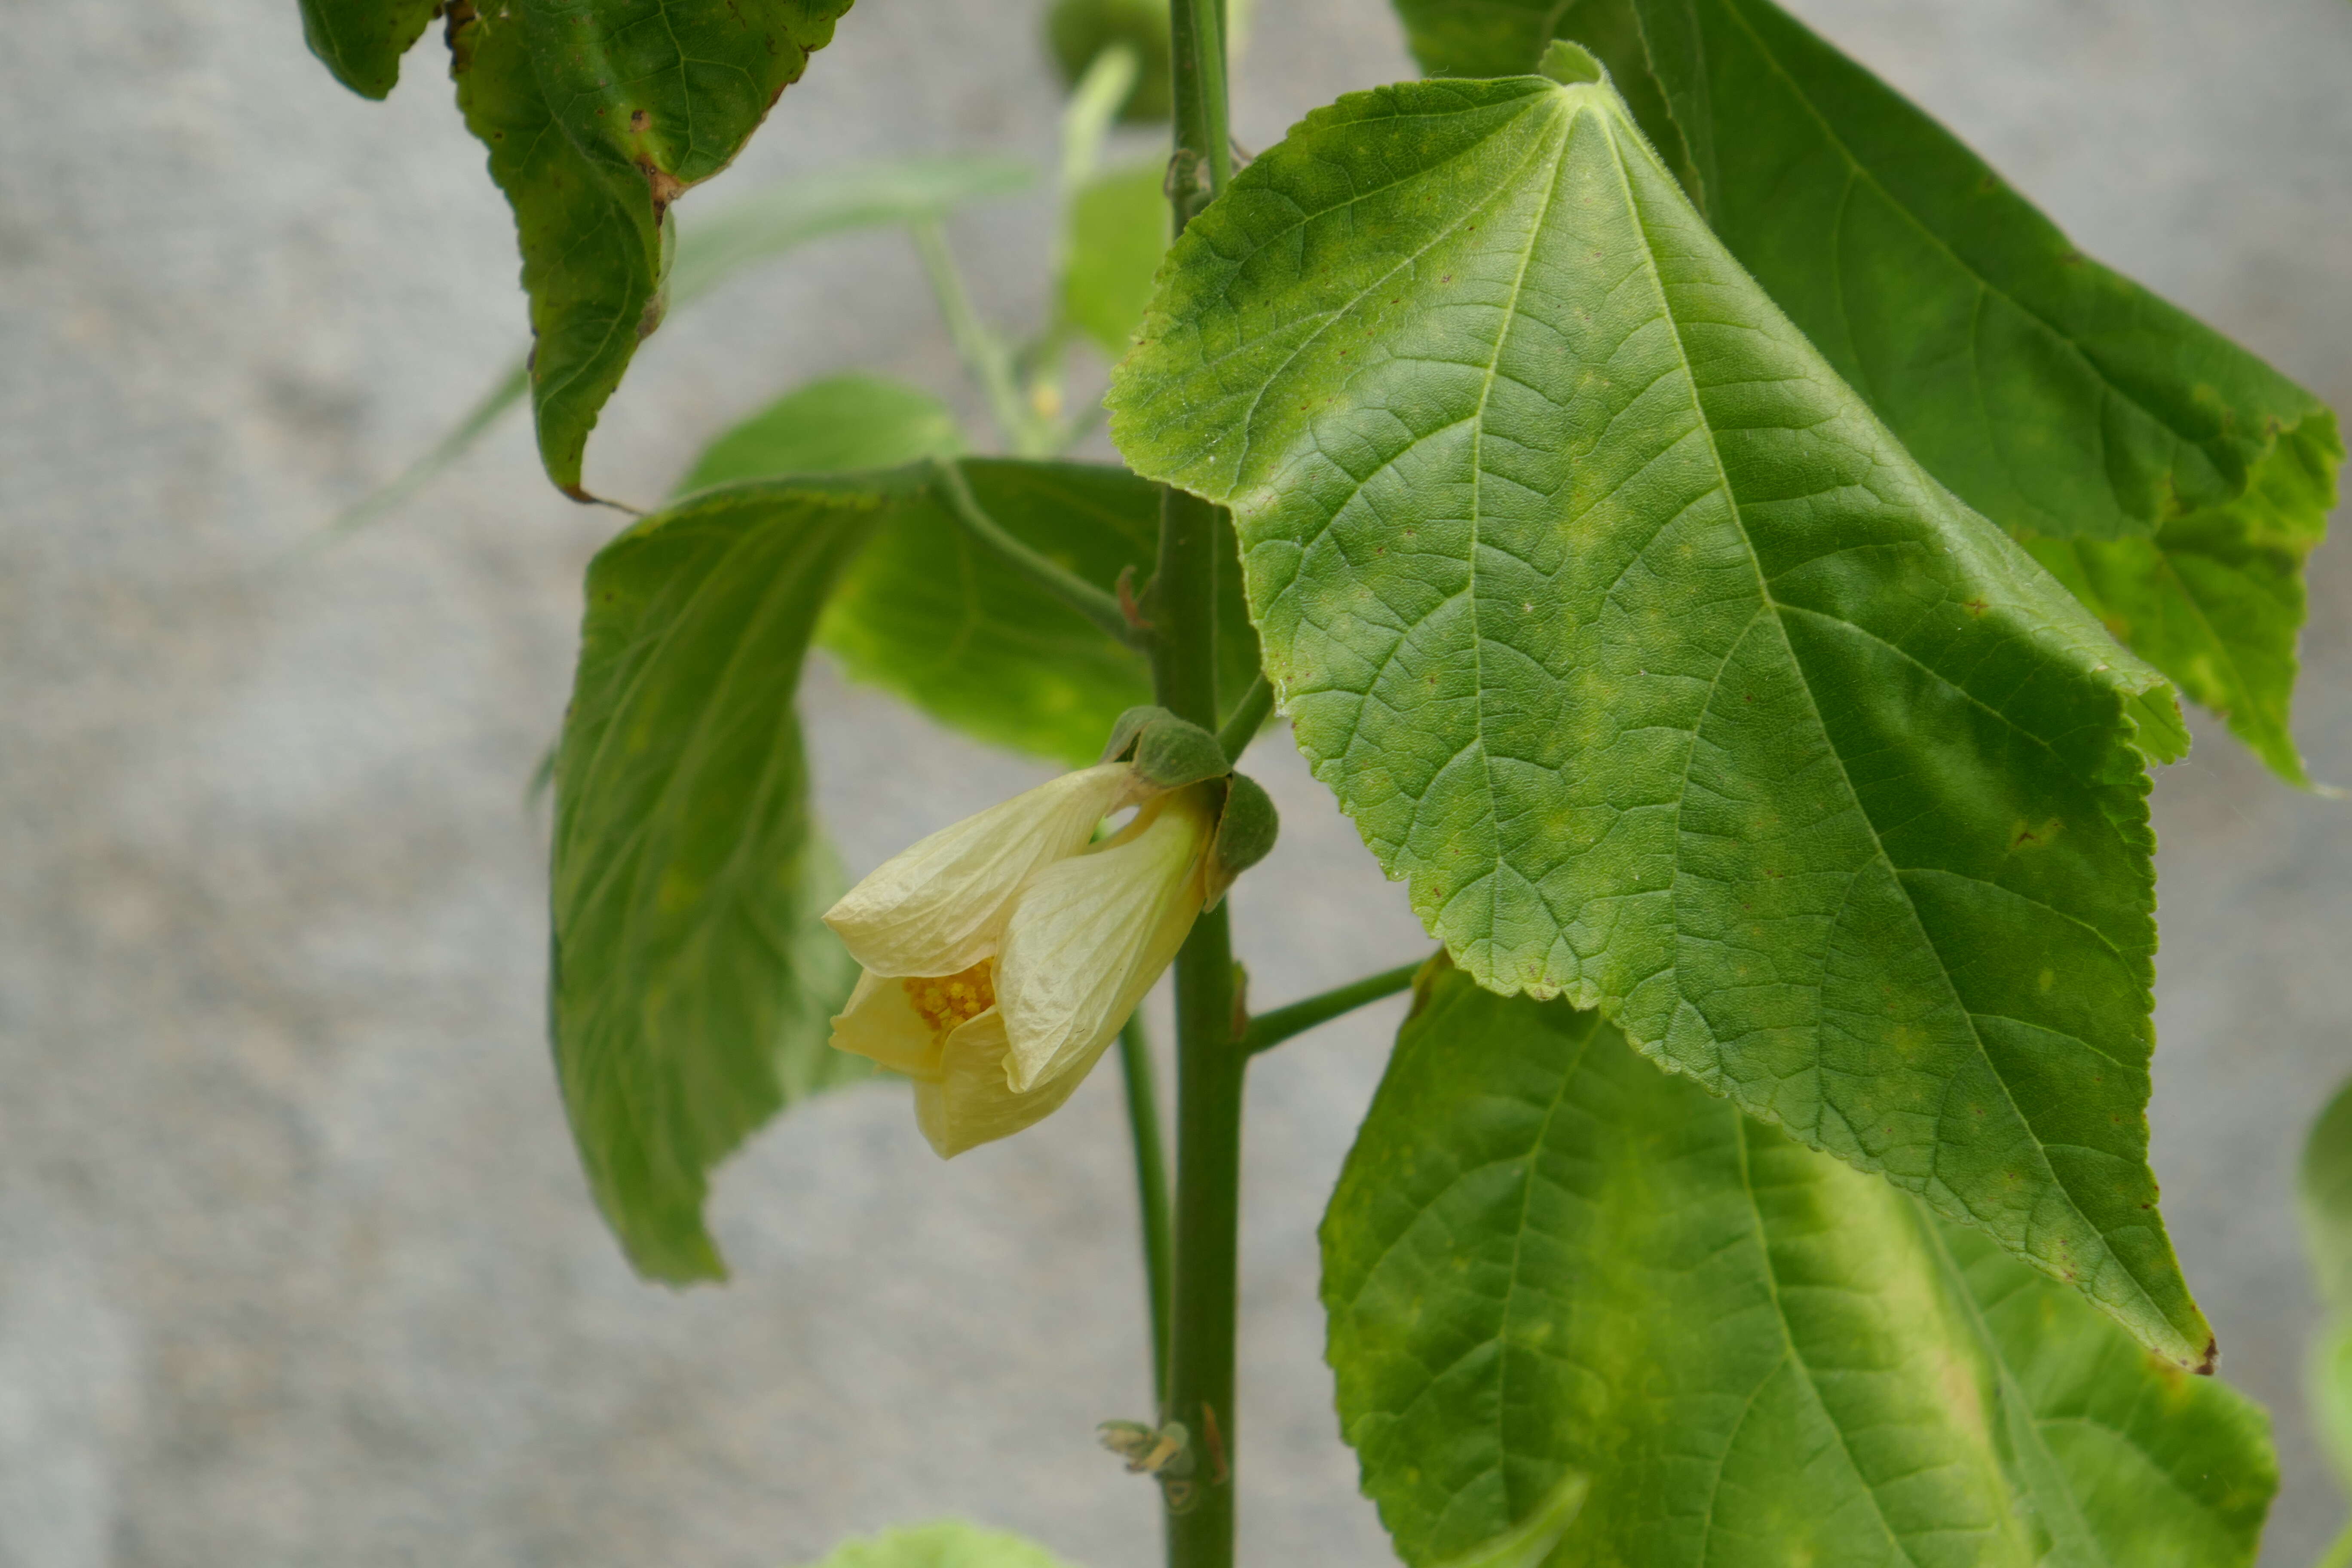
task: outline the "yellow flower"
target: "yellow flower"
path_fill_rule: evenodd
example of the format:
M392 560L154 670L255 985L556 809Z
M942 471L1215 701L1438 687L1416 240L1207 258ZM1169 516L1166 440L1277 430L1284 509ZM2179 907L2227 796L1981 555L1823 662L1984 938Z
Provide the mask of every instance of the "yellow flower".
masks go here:
M832 1044L915 1079L920 1128L942 1158L1022 1130L1059 1107L1092 1067L1180 948L1204 903L1223 780L1160 791L1122 762L1068 773L923 839L862 880L824 917L865 970L833 1032ZM1136 817L1102 843L1089 842L1101 819L1132 804Z

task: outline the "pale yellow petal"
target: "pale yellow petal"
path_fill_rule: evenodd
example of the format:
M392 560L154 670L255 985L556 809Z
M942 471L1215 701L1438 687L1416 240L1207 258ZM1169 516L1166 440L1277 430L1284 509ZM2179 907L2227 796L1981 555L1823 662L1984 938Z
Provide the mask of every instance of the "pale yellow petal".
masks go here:
M832 1047L867 1058L890 1069L920 1079L935 1079L940 1075L941 1048L934 1029L916 1011L901 979L877 975L870 972L862 973L841 1015L833 1019Z
M1209 792L1198 787L1178 791L1146 805L1136 822L1114 839L1041 870L1022 893L1004 937L995 973L996 998L1009 1031L1008 1087L1017 1093L1033 1089L1107 1045L1174 957L1203 905L1202 859L1213 825Z
M1024 1130L1063 1105L1102 1054L1101 1048L1024 1094L1009 1089L1005 1071L1006 1037L1001 1014L991 1010L950 1033L941 1060L942 1073L936 1081L918 1081L915 1093L919 1127L942 1159Z
M1111 763L1063 775L919 841L862 880L823 918L863 966L880 975L930 976L954 974L993 954L1017 893L1037 870L1084 848L1102 818L1131 802L1134 774L1125 763Z

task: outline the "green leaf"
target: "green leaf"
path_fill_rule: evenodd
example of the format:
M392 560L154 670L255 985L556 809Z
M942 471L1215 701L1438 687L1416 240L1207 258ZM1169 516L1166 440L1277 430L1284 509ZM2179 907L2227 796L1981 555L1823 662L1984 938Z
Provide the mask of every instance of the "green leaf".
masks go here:
M513 208L534 340L530 377L541 461L551 481L573 499L591 500L580 483L587 436L641 342L660 321L669 227L648 196L642 174L616 174L589 158L559 128L533 68L530 10L504 10L494 19L477 14L463 16L450 34L458 101L469 130L488 147L490 173Z
M1022 1538L951 1520L888 1531L875 1536L846 1542L812 1568L1067 1568L1066 1564L1045 1549Z
M1432 967L1340 1179L1321 1230L1329 1341L1343 1428L1406 1563L1433 1563L1534 1516L1563 1478L1590 1477L1590 1493L1552 1563L1623 1568L1784 1568L1790 1563L1965 1565L1969 1568L2217 1568L2251 1563L2276 1473L2262 1414L2231 1389L2157 1361L2075 1295L2021 1267L1979 1233L1784 1137L1641 1060L1597 1014L1486 992L1440 962Z
M301 0L301 12L307 46L340 82L365 98L384 100L397 81L401 58L418 39L440 8L438 0Z
M1072 197L1070 219L1070 253L1062 276L1062 305L1065 317L1114 361L1128 352L1151 295L1154 278L1170 243L1171 210L1163 187L1164 164L1155 162L1104 172L1087 182Z
M461 5L450 35L460 104L470 130L489 148L491 174L514 207L534 337L531 384L542 461L551 480L578 500L586 438L641 340L660 323L668 251L667 209L681 193L723 169L830 33L849 0L520 0L490 17Z
M672 1283L723 1277L723 1265L700 1217L709 1171L781 1107L864 1073L862 1065L829 1049L827 1022L855 980L855 967L816 919L840 891L839 871L811 829L800 729L790 700L824 595L880 518L878 496L803 484L743 486L706 494L639 523L606 547L590 566L580 664L556 763L551 1033L565 1105L593 1194L636 1269Z
M934 455L954 457L963 448L963 437L951 411L928 393L877 377L850 374L805 384L727 431L705 449L676 489L682 494L735 481L895 468Z
M529 21L538 77L572 142L599 163L640 174L654 208L722 170L747 142L786 87L801 79L811 53L830 42L837 19L849 10L853 0L517 0Z
M984 740L1077 766L1094 763L1118 713L1150 700L1150 669L1142 658L973 542L926 489L895 503L879 540L851 572L827 614L820 638L854 676L890 689L941 721ZM1112 589L1127 569L1139 591L1153 570L1159 522L1159 489L1118 467L1078 463L971 458L963 468L981 506L1014 536L1097 585ZM1228 572L1223 583L1221 684L1227 700L1237 699L1256 674L1256 645L1240 598L1238 574Z
M1653 138L1696 195L1720 239L1933 474L2051 562L2073 553L2080 566L2062 574L2130 646L2212 710L2286 780L2308 783L2286 725L2303 611L2302 558L2322 535L2343 453L2333 415L2311 395L2198 321L2084 255L2042 215L1946 129L1765 0L1399 0L1421 58L1430 68L1499 76L1533 69L1547 31L1581 39L1603 56Z
M2257 469L2252 490L2235 502L2166 521L2154 538L2104 541L2021 535L2027 549L2102 619L2115 636L2170 677L2185 693L2226 719L2232 731L2283 778L2301 785L2310 782L2291 731L2289 708L2297 671L2296 645L2305 615L2305 559L2321 539L2335 494L2335 457L2300 433Z
M668 281L667 317L690 307L733 277L821 237L859 228L933 219L967 202L1020 190L1034 177L1027 164L1003 158L972 155L923 157L856 165L805 174L763 188L702 217L678 225L678 242ZM336 519L335 531L354 530L395 509L472 448L505 413L530 393L528 360L520 354L501 378L424 457Z
M1645 1051L1801 1139L1978 1224L2051 1275L2074 1281L2162 1355L2200 1366L2212 1345L2165 1237L2146 1160L2154 889L2142 751L2168 760L2186 742L2168 690L2013 543L1925 474L1714 239L1607 88L1520 79L1410 84L1341 99L1253 163L1176 244L1142 338L1113 379L1111 434L1136 469L1233 506L1266 665L1305 752L1432 931L1483 984L1605 1007Z
M2347 1487L2352 1485L2352 1082L2342 1088L2315 1123L2305 1149L2300 1177L2301 1209L2307 1251L2325 1316L2311 1352L2308 1381L2313 1420Z

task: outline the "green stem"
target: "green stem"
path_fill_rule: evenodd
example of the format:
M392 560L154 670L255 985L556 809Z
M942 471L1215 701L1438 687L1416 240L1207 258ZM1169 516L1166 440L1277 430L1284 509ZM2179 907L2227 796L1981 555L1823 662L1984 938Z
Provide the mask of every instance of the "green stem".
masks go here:
M1274 694L1268 679L1262 673L1256 677L1219 731L1217 739L1227 759L1236 763L1265 722L1273 707Z
M1234 1558L1234 1372L1242 1105L1245 1057L1237 1047L1228 900L1198 919L1175 963L1178 1091L1169 1418L1183 1423L1191 1435L1192 1474L1167 1486L1170 1568L1232 1568ZM1207 730L1218 727L1216 583L1223 523L1214 505L1180 490L1163 489L1160 549L1153 594L1155 689L1159 704ZM1230 163L1222 0L1171 0L1175 153L1171 186L1178 231L1224 186Z
M1169 1417L1183 1423L1192 1436L1192 1475L1169 1486L1168 1547L1171 1568L1230 1568L1233 1562L1237 1247L1244 1057L1234 1037L1234 982L1227 903L1200 917L1175 963L1178 1103ZM1160 705L1205 728L1216 723L1214 569L1221 521L1210 502L1173 489L1164 491L1154 606L1160 635L1154 652L1155 686Z
M937 219L926 218L910 223L909 229L957 353L982 392L993 419L1017 454L1028 457L1037 437L1037 423L1018 390L1007 350L979 315Z
M1176 176L1171 182L1176 228L1179 233L1196 213L1224 188L1232 170L1223 0L1171 0L1172 81Z
M1168 1370L1169 1319L1171 1285L1171 1240L1168 1178L1152 1056L1139 1015L1131 1018L1120 1034L1120 1048L1136 1170L1150 1323L1155 1401L1163 1410L1169 1396Z
M1239 1042L1244 1055L1255 1055L1359 1007L1399 993L1412 985L1426 961L1414 961L1251 1018Z
M1089 619L1108 635L1128 646L1138 646L1139 634L1129 620L1116 595L1093 584L1020 541L981 507L957 461L936 457L930 460L937 489L966 531L1008 563Z

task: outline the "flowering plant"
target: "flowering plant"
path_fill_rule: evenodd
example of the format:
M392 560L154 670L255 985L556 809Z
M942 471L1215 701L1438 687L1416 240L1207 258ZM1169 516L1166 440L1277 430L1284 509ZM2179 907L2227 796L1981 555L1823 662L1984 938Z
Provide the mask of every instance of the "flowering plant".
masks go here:
M969 156L841 174L682 227L677 206L730 159L849 12L849 0L302 0L311 45L345 83L381 97L429 21L444 18L461 106L515 212L534 347L432 463L527 396L550 481L584 501L588 436L642 337L736 268L852 223L906 222L1004 450L981 458L936 397L865 376L803 385L709 446L669 504L623 531L590 566L576 689L554 764L552 1032L562 1094L594 1197L641 1273L675 1283L723 1276L701 1215L708 1171L783 1105L877 1071L907 1084L921 1131L941 1156L1036 1129L1118 1043L1129 1089L1160 1409L1102 1436L1160 1489L1174 1568L1234 1562L1239 1126L1249 1058L1345 1010L1411 987L1412 1009L1319 1233L1338 1415L1401 1558L1413 1565L2246 1564L2277 1477L2264 1418L2212 1374L2219 1347L2166 1234L2147 1142L2156 930L2151 779L2188 747L2179 699L2205 706L2290 786L2311 784L2289 725L2305 557L2323 533L2342 450L2333 413L2260 360L2083 253L1960 141L1769 0L1395 0L1425 79L1342 96L1252 159L1226 129L1227 0L1058 0L1049 34L1069 77L1052 320L1016 346L971 310L939 220L1022 174ZM1238 994L1225 899L1274 841L1273 807L1237 765L1275 714L1438 943L1428 960L1259 1015ZM792 692L811 645L940 720L1072 771L915 843L845 891L811 816ZM2331 1303L2352 1321L2352 1099L2324 1118L2307 1164L2313 1247ZM947 1525L844 1548L839 1563L1040 1563L1033 1548ZM1138 1005L1171 971L1179 1100L1169 1161ZM1071 461L1094 414L1066 407L1067 366L1089 343L1115 361L1103 406L1119 464ZM2321 1419L2352 1455L2352 1332L2336 1324L2316 1362ZM1171 155L1105 170L1115 122L1171 119Z

